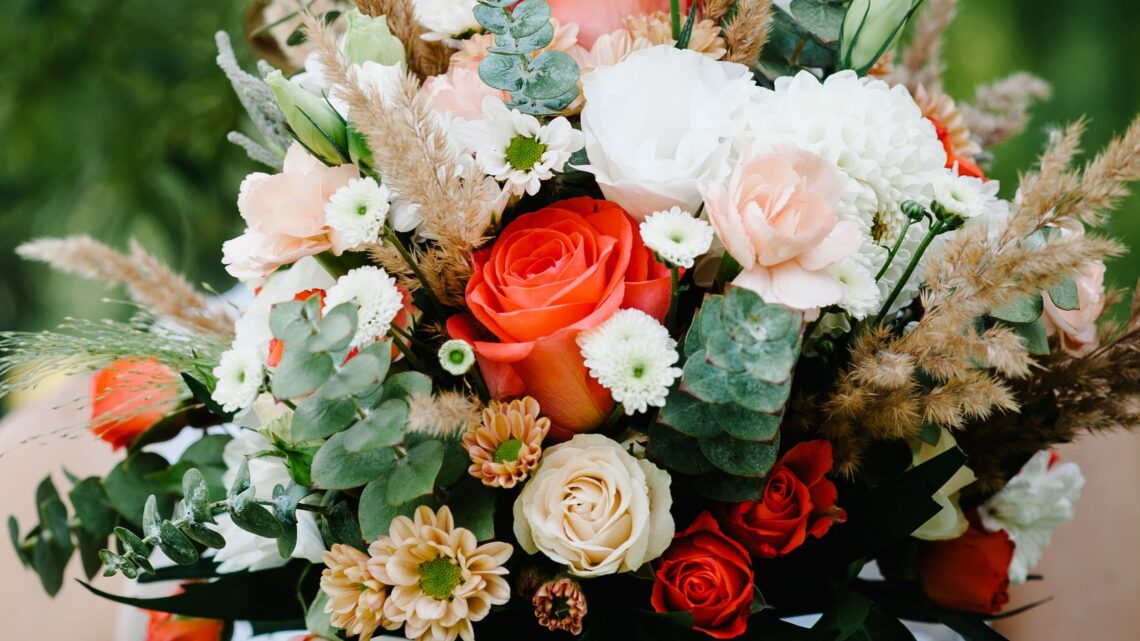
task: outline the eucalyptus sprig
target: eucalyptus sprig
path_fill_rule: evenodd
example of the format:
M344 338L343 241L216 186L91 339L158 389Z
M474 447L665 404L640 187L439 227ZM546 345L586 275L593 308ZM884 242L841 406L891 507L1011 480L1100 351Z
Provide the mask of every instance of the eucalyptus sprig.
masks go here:
M512 9L516 0L480 0L474 11L475 17L484 28L495 35L495 45L488 49L489 54L480 64L479 73L482 80L493 88L510 92L511 99L507 105L524 113L535 115L548 115L561 112L577 98L579 92L577 84L580 73L578 65L569 55L559 51L540 51L553 41L554 27L550 20L552 12L547 0L524 0Z

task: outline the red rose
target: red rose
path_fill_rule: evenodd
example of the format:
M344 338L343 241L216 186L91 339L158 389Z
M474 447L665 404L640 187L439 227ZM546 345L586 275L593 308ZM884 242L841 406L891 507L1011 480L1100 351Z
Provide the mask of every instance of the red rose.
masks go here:
M825 534L834 522L846 521L846 513L836 506L837 488L825 475L831 470L833 462L831 443L825 439L800 443L788 451L770 471L760 500L728 505L721 512L721 522L727 532L746 547L754 555L765 558L772 558L790 553L804 543L809 533L818 538Z
M690 612L696 629L716 638L726 639L738 636L745 632L753 598L753 573L747 551L738 543L724 535L709 512L702 512L687 530L676 535L670 547L654 564L656 580L653 587L651 602L656 612Z
M181 617L167 613L151 611L147 634L146 641L220 641L224 626L222 621L217 620Z
M989 532L972 523L963 535L955 539L927 543L924 547L920 562L921 580L924 591L938 604L951 609L985 613L998 613L1008 601L1009 573L1015 546L1005 531Z
M92 414L89 427L96 436L112 445L116 449L132 444L139 436L161 421L178 406L180 377L156 359L120 359L113 362L93 376L91 400Z
M499 399L529 395L536 398L553 424L551 433L562 439L600 427L613 408L610 393L589 376L575 340L580 332L598 326L620 308L637 308L661 320L668 311L671 287L668 268L657 261L642 243L635 221L615 203L577 197L519 217L506 227L492 246L474 254L474 272L466 287L466 301L473 315L486 331L482 332L465 316L454 316L447 325L450 335L473 343L492 396Z

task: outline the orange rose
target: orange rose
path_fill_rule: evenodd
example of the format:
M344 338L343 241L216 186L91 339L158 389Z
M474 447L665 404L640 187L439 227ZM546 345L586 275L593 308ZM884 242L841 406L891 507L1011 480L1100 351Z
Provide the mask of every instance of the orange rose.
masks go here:
M998 613L1008 601L1009 569L1014 555L1014 545L1005 531L989 532L972 523L963 535L955 539L927 543L923 551L920 568L922 588L932 600L945 608L984 613Z
M472 342L492 395L499 399L528 395L536 398L553 424L551 434L563 439L599 427L614 406L609 393L587 374L576 340L579 333L601 324L620 308L637 308L661 320L668 311L671 287L668 268L658 262L644 246L633 219L616 204L584 197L561 201L541 210L520 216L506 227L492 246L475 254L475 270L465 290L468 308L487 332L482 332L465 317L453 317L447 326L452 336Z
M169 613L151 611L147 634L146 641L220 641L224 626L222 621L209 619L187 618L173 615Z
M92 385L92 415L89 427L97 437L113 445L115 449L130 445L143 433L158 423L178 406L179 396L178 384L180 380L177 374L158 361L151 359L123 359L115 361L95 374Z

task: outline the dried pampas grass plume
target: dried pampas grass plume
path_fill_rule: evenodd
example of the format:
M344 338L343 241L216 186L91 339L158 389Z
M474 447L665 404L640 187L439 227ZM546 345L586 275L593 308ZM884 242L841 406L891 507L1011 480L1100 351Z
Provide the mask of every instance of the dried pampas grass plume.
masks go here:
M1036 100L1047 99L1051 94L1051 86L1043 80L1026 72L1018 72L1006 78L976 88L974 102L960 106L965 123L986 148L999 144L1021 133L1029 122L1029 109Z
M409 409L407 431L438 437L457 437L467 429L468 425L479 421L481 405L476 399L460 393L444 391L435 395L427 394L413 396L409 400Z
M232 336L234 323L224 312L211 308L208 300L187 281L132 240L129 254L124 254L86 235L77 235L64 238L43 238L20 245L15 252L24 259L43 262L62 272L105 281L112 285L125 285L132 300L156 316L172 320L188 330L204 332L224 337Z
M925 7L919 15L914 27L914 33L909 45L902 56L902 63L893 69L890 78L892 84L904 84L913 94L920 85L936 91L941 90L944 67L941 56L944 34L956 16L958 0L928 0Z
M742 63L751 68L757 64L762 49L767 41L772 19L772 0L739 0L733 20L725 27L724 34L728 52L726 58L730 62Z

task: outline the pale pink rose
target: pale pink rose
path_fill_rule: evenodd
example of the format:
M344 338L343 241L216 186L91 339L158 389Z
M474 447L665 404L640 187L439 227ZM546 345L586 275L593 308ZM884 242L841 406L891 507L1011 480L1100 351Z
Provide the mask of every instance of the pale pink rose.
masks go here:
M454 118L461 118L465 120L479 120L483 118L482 104L484 97L493 96L502 100L509 99L509 95L485 84L478 75L477 66L461 65L452 65L447 73L430 77L423 83L423 91L427 92L433 110L448 121Z
M827 268L856 252L862 243L862 237L854 221L840 221L835 213L842 186L842 178L825 159L808 152L795 150L753 156L742 160L735 168L727 184L707 183L700 187L710 219L727 250L744 268L733 284L755 291L768 302L777 302L800 310L812 310L839 302L842 296L840 284L827 272Z
M669 0L548 0L552 8L554 17L563 24L576 23L579 29L578 43L589 48L599 36L623 28L625 17L647 14L659 11L670 11ZM691 3L686 0L682 4L682 11Z
M1079 298L1079 309L1069 311L1058 308L1053 302L1047 291L1044 296L1044 311L1042 317L1048 335L1059 334L1062 349L1073 356L1084 356L1095 350L1099 343L1097 328L1097 321L1104 310L1106 302L1104 282L1106 267L1102 261L1098 260L1088 263L1076 279Z
M357 168L351 164L329 167L312 157L296 142L286 154L282 173L273 175L258 173L249 174L240 186L238 201L239 211L247 226L244 234L225 243L223 247L223 262L231 275L242 280L251 280L265 277L278 267L330 249L331 245L325 220L324 208L332 194L359 175Z

